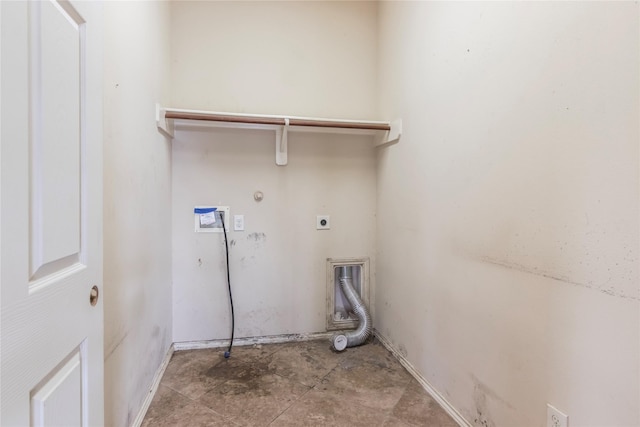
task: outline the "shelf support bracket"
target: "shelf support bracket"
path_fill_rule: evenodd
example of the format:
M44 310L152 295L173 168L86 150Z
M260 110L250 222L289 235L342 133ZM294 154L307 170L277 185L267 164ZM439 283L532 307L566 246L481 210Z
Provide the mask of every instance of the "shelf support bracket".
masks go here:
M275 140L276 148L276 165L281 166L287 165L288 161L288 140L289 118L284 118L285 122L284 126L276 128L276 136Z
M399 140L402 134L402 120L400 119L389 122L390 129L380 140L375 143L376 146L382 146L391 145L399 142Z
M161 104L156 103L156 122L158 129L162 131L163 134L171 138L175 137L174 136L174 130L173 121L167 121L165 115L167 110L163 108L159 105Z

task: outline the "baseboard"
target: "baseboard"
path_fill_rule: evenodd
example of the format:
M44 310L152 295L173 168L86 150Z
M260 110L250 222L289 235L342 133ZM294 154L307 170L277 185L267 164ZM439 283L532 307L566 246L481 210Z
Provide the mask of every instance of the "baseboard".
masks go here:
M330 332L317 332L319 333L299 334L287 334L267 336L236 338L234 340L234 346L244 346L262 344L271 344L293 342L298 342L325 339L329 340L334 334ZM175 351L191 350L198 349L225 348L230 344L228 339L222 340L192 341L177 342L173 344Z
M411 375L420 383L425 390L454 420L460 427L472 427L472 424L467 421L446 399L446 398L439 393L406 358L406 357L399 352L387 338L378 331L374 330L375 337L382 343L385 348L391 352L394 356Z
M165 371L168 365L174 351L174 345L172 344L169 348L161 364L157 370L155 374L152 382L151 387L147 395L137 416L132 424L132 427L139 427L141 426L148 409L156 393L161 381Z

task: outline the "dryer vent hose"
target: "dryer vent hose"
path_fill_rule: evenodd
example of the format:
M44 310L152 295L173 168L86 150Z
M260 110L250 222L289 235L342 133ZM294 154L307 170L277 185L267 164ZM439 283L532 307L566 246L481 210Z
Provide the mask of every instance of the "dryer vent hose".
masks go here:
M369 337L372 329L370 315L366 307L353 287L353 283L350 266L340 267L340 283L342 291L351 306L359 321L357 329L340 334L333 335L332 343L335 350L342 351L346 348L364 344Z

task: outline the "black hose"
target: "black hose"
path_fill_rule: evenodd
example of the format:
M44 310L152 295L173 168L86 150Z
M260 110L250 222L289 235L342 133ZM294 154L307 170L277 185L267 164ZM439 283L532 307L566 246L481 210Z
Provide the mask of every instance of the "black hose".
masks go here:
M220 212L220 218L222 223L222 227L224 235L225 246L226 252L226 261L227 279L229 298L231 310L231 336L230 343L228 349L224 354L224 358L229 358L231 354L231 350L233 345L235 324L234 308L231 288L229 266L229 250L226 230L224 220L224 212Z

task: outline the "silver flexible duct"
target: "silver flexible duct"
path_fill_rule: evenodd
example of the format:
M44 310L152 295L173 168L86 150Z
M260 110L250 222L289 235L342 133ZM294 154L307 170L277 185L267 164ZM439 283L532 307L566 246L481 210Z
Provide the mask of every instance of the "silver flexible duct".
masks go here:
M357 346L363 344L367 340L371 333L371 321L369 313L366 307L353 287L351 273L351 267L344 266L340 268L340 282L343 293L352 307L354 312L358 318L359 322L357 329L341 334L334 335L332 339L334 350L341 351L348 347Z

